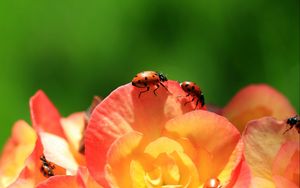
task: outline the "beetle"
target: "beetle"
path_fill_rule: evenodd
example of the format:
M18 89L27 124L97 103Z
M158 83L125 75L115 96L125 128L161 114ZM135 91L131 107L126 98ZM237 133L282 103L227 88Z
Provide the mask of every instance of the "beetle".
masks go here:
M288 129L286 129L284 133L282 134L284 134L290 130L294 127L295 127L295 128L298 132L300 135L300 116L298 115L295 116L287 119L286 124L290 126Z
M52 163L46 160L45 156L43 155L41 156L40 157L41 162L42 160L42 164L40 168L40 172L46 177L50 177L55 175L54 174L53 170L55 169L55 165Z
M202 108L205 104L205 103L204 95L200 88L195 82L185 81L181 83L180 84L181 88L187 93L186 97L191 96L193 97L191 101L186 102L184 105L189 104L187 103L193 102L196 98L196 103L195 110L200 102L200 104Z
M153 71L144 71L139 73L132 79L132 85L138 88L146 88L146 90L140 92L139 95L139 99L141 95L141 94L149 91L150 89L150 87L156 87L153 91L154 95L157 95L156 91L158 90L161 85L163 87L170 93L166 86L162 83L168 81L167 77L162 73Z

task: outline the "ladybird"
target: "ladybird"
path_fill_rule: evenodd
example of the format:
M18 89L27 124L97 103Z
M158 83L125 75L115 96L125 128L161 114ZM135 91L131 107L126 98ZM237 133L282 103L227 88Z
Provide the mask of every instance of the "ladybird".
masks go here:
M300 116L298 115L295 116L287 119L286 124L290 126L283 134L284 134L288 131L294 127L295 127L295 128L298 132L300 135Z
M140 97L142 93L148 92L150 89L150 87L156 87L153 91L154 95L157 95L156 91L158 90L161 85L163 87L170 93L166 86L162 83L169 80L167 78L164 74L158 72L152 71L143 71L145 72L138 73L132 80L132 85L138 88L146 88L146 90L142 91L139 93L139 97Z
M203 186L203 188L221 188L222 187L219 179L215 178L211 178L207 180Z
M42 160L42 164L40 168L40 172L46 177L50 177L55 175L54 174L53 170L55 169L55 165L48 161L46 159L44 155L43 155L41 156L40 157L41 162Z
M200 88L196 83L188 81L183 81L185 82L180 83L181 88L187 93L186 97L191 96L193 97L191 101L186 102L184 105L188 104L188 103L192 102L196 99L197 99L195 109L196 109L199 103L199 101L202 108L205 104L204 96Z

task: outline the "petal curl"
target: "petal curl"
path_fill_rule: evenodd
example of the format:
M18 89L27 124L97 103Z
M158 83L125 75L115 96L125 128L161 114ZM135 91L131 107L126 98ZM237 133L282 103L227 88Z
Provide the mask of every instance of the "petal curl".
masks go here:
M106 160L105 156L110 146L114 141L117 138L133 130L145 133L145 137L154 138L159 136L166 121L174 117L192 110L192 106L184 105L178 100L177 96L185 96L184 92L180 87L179 83L174 81L168 81L166 84L169 91L173 94L170 94L162 87L157 90L157 96L154 95L152 90L142 94L140 98L138 96L140 91L145 90L132 86L131 84L127 84L118 88L114 91L98 105L92 113L88 127L86 131L85 138L87 165L91 173L99 183L104 181L103 171Z
M223 115L229 119L240 131L243 131L248 121L260 118L266 116L272 116L278 119L282 120L292 116L296 114L295 110L289 102L287 98L282 94L280 92L269 86L264 84L260 84L256 85L251 85L244 88L239 91L223 109Z

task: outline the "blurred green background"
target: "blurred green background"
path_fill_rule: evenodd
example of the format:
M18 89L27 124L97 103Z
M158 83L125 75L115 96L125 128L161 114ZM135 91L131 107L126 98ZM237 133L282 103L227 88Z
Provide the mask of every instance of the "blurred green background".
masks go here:
M107 1L95 0L82 1L74 0L57 1L49 0L40 1L36 0L0 0L0 86L1 90L0 95L1 106L0 119L1 130L0 135L0 149L8 137L13 123L19 119L25 119L30 123L28 103L30 97L39 89L43 89L58 108L62 115L66 116L72 112L85 110L90 103L92 96L96 94L105 96L118 86L130 82L135 73L145 70L156 70L164 72L170 79L179 80L189 80L197 82L205 92L207 102L222 106L242 87L251 83L267 83L274 87L287 96L299 114L299 0L250 0L246 1L234 0L219 1L215 0L184 1L164 0L130 0L125 2L114 0Z

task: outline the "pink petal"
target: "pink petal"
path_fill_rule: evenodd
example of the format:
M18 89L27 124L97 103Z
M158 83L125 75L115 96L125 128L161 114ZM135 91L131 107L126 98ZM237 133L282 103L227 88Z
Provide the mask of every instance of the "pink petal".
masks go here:
M250 187L252 178L251 172L249 167L245 160L242 160L240 166L240 167L236 173L238 174L237 179L232 188L243 188Z
M83 188L102 188L102 186L97 183L91 176L87 168L82 166L81 166L78 171L77 178L78 184Z
M56 135L64 138L64 133L60 123L60 114L52 103L48 98L43 91L39 90L30 100L30 106L31 114L32 124L35 129L39 131L43 131L54 134Z
M285 134L283 134L286 128L286 124L282 121L278 121L271 117L267 117L251 121L248 123L242 138L245 145L245 157L248 164L253 174L253 177L256 177L266 179L272 182L272 167L276 156L282 144L287 141L292 141L299 142L299 134L295 131L290 131Z
M273 176L274 181L276 185L276 188L299 188L299 185L297 185L294 183L287 179L282 176Z
M278 119L282 120L292 116L296 114L295 110L289 102L287 98L279 92L273 88L267 85L263 84L256 85L251 85L244 88L240 90L224 108L223 111L223 115L229 119L241 132L244 128L247 122L251 120L260 118L266 116L272 116Z
M174 117L187 112L188 111L193 110L191 106L184 106L183 103L180 103L177 96L185 96L185 94L180 87L178 82L172 81L168 81L166 85L172 94L171 95L162 87L157 90L157 96L154 95L152 90L142 94L140 98L138 96L140 91L145 90L132 86L131 84L127 84L118 88L114 91L97 106L93 112L85 135L87 165L91 173L99 183L104 178L103 174L104 166L106 162L106 154L108 149L115 139L130 131L135 130L145 134L146 137L158 137L166 121Z
M300 167L299 163L300 163L299 155L300 151L299 149L300 145L299 142L287 141L286 143L282 144L282 145L274 160L273 165L272 174L273 172L273 179L275 175L278 179L282 179L277 176L281 176L287 180L284 181L289 181L294 183L294 184L299 186L300 171Z

